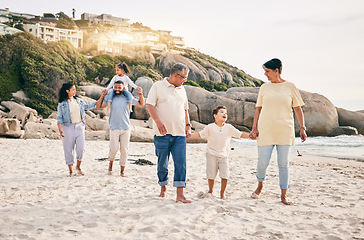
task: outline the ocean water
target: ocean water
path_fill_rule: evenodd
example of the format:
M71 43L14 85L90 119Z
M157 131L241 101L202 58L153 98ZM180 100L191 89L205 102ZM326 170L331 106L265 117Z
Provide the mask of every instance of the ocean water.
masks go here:
M328 157L332 157L340 159L354 160L364 162L364 136L360 135L354 136L350 136L343 135L335 137L308 137L306 141L302 143L299 137L295 139L295 146L292 147L292 151L298 152L303 155L312 155ZM234 140L235 144L244 144L245 147L256 147L256 141L245 139L238 139Z

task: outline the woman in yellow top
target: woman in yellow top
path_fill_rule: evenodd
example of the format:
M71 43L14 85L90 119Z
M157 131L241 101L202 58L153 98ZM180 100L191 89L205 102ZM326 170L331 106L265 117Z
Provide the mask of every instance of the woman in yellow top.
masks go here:
M281 202L289 206L293 203L287 200L287 194L289 174L289 155L290 147L294 144L295 136L294 127L293 108L300 125L300 135L302 142L305 141L307 136L305 131L304 116L301 108L304 104L298 90L294 84L282 79L281 74L282 68L282 64L280 60L275 58L265 63L263 66L265 74L270 82L263 84L260 89L257 100L253 126L249 137L257 139L258 151L258 159L257 170L258 188L252 193L252 198L259 198L263 188L263 184L266 174L266 170L269 164L273 148L276 146L279 171L279 177L281 192Z

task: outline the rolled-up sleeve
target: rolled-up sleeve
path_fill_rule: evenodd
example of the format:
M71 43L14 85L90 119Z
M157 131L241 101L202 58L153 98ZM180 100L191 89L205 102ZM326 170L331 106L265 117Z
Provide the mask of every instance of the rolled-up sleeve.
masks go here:
M57 124L63 124L63 120L61 108L59 103L58 105L57 110Z

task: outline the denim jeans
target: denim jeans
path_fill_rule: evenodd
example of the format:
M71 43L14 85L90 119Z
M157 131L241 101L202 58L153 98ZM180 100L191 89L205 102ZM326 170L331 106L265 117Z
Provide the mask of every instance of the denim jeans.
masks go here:
M185 187L186 185L186 136L173 136L169 134L163 136L154 136L155 152L158 158L158 166L157 168L158 182L160 186L168 185L168 165L170 153L171 153L173 158L174 164L174 179L173 186L178 187Z
M279 180L281 189L288 189L289 187L288 183L289 181L289 154L291 146L289 145L269 145L267 146L258 146L258 155L257 174L256 174L258 181L263 182L265 178L266 174L266 170L269 164L274 146L276 146L277 154L277 159L279 171Z

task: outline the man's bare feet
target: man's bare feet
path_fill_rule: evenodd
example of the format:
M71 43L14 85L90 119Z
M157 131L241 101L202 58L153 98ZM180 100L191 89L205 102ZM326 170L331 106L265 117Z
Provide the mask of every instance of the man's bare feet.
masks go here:
M70 172L69 174L69 178L70 177L74 176L73 172Z
M192 203L192 201L186 199L183 193L183 187L177 187L177 195L176 202L188 203Z
M161 186L161 191L159 197L164 198L166 197L167 187L164 185L165 186Z
M220 194L220 198L223 200L226 200L227 198L224 193L222 194Z
M287 196L281 196L281 202L286 205L293 205L293 203L287 199Z
M183 196L179 197L177 197L176 200L176 202L188 203L192 203L194 201L188 200Z
M120 166L120 174L122 177L126 177L125 172L125 166Z

